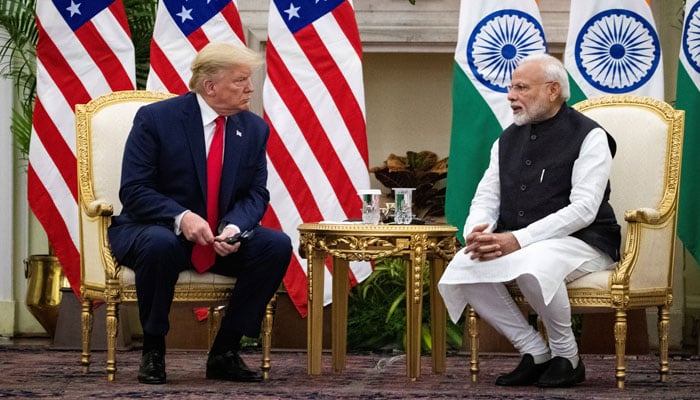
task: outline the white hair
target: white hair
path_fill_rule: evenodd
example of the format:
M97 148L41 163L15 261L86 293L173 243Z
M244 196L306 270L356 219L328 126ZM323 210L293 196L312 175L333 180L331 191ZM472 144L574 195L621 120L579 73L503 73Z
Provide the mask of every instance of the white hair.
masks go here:
M548 81L558 82L561 88L561 97L564 102L568 101L570 98L570 89L568 75L564 66L560 60L546 53L538 53L534 54L531 54L525 57L520 61L519 65L531 62L535 62L539 64L543 67L545 80Z

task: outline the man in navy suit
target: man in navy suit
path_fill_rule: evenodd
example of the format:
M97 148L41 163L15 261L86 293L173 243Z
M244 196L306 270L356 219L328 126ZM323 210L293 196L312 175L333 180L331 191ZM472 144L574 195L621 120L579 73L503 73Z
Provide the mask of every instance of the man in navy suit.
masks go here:
M260 374L248 369L238 354L242 336L258 337L267 304L279 286L288 266L292 250L287 234L258 225L268 205L266 150L269 128L261 118L248 110L252 92L251 71L263 62L258 54L249 49L226 44L210 44L199 52L192 64L191 91L181 96L144 106L137 113L124 150L120 196L123 207L122 213L114 218L108 234L116 260L135 271L139 313L144 335L143 353L138 378L141 383L165 384L165 336L169 329L168 317L179 272L192 268L236 277L237 281L219 332L209 353L206 378L239 381L261 381ZM208 153L218 147L220 181L207 183L207 175L215 176L207 166ZM248 239L232 244L224 240L242 232L253 232ZM211 256L202 264L192 259L195 249ZM208 195L218 182L218 202L208 204ZM216 145L217 124L220 138Z

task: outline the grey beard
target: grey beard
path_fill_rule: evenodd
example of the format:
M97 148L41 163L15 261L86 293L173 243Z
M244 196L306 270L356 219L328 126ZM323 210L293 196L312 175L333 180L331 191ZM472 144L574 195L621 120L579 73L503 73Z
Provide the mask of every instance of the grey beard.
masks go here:
M515 125L520 126L530 123L530 119L529 115L525 114L522 114L518 115L514 115L513 117L513 121Z

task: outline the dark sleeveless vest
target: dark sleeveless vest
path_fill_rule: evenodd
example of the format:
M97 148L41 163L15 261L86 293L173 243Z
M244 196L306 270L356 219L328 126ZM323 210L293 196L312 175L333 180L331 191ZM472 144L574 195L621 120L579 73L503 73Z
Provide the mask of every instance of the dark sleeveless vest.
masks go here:
M570 204L569 198L572 187L571 180L574 163L578 157L581 146L587 134L600 125L564 104L553 118L537 124L511 125L503 132L499 140L499 158L501 203L497 231L509 231L521 229ZM615 261L619 261L620 229L609 201L610 183L608 182L597 216L591 225L570 235L578 238L608 254ZM614 139L606 132L611 155L615 155L616 147Z

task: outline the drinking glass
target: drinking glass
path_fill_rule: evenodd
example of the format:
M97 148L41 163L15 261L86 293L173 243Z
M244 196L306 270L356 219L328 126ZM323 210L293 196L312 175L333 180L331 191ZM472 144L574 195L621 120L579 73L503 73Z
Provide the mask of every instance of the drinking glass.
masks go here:
M380 220L379 198L381 194L381 191L377 189L366 189L358 191L358 193L362 200L362 222L365 224L378 224Z
M413 218L412 209L412 193L415 188L393 188L395 196L395 213L394 220L396 224L410 224Z

